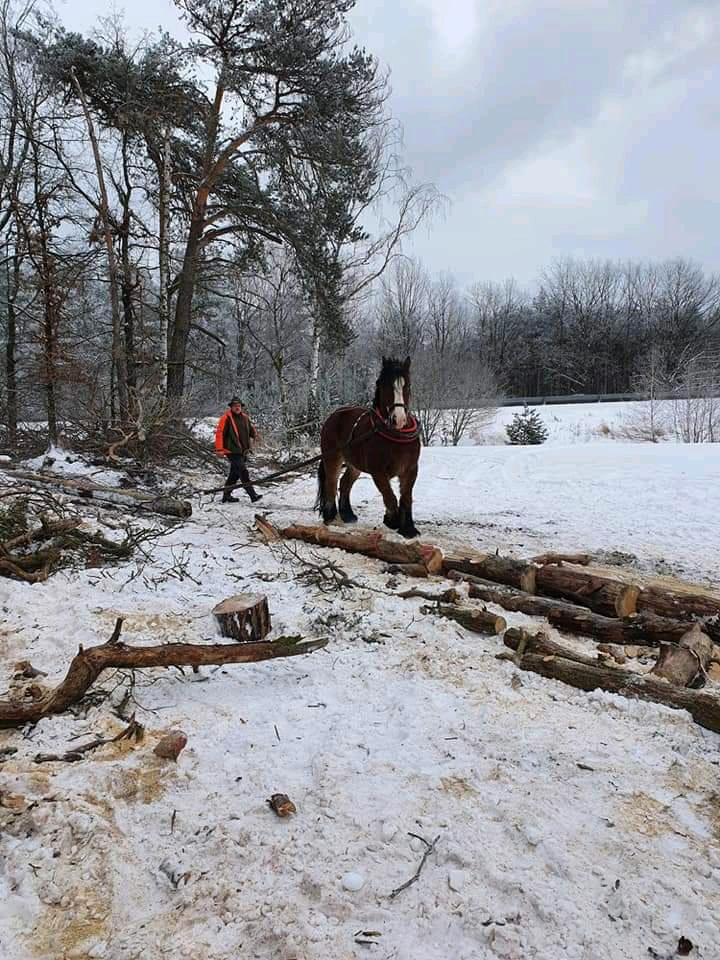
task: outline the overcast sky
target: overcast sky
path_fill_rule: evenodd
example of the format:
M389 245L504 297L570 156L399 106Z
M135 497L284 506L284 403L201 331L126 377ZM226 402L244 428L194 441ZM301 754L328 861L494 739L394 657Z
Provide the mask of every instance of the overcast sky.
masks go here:
M720 0L383 0L358 0L352 19L357 39L392 70L392 111L404 127L406 159L418 180L432 180L450 202L445 216L414 239L413 250L434 272L452 271L462 283L513 277L531 287L550 260L568 256L621 259L692 258L712 270L720 270ZM139 30L159 27L180 35L172 0L57 0L57 11L67 27L88 31L98 16L123 9L128 27Z

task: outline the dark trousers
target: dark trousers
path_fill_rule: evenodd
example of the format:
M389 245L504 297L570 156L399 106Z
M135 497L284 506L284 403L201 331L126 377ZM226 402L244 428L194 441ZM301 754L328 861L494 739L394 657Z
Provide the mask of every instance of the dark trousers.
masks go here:
M252 485L245 461L245 456L241 454L232 454L227 457L230 465L229 473L226 480L223 500L229 500L231 493L230 488L239 481L242 483L243 488L251 499L255 499L256 493Z

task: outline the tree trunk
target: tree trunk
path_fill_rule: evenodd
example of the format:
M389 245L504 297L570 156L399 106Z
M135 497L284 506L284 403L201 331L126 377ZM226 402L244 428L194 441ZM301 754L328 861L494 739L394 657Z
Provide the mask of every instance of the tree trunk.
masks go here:
M446 557L443 562L442 570L446 574L452 571L458 571L515 587L533 595L536 591L536 568L531 564L521 561L493 555L488 555L483 557L473 558Z
M674 708L687 710L698 724L720 734L720 698L712 693L681 688L649 674L642 674L629 670L597 664L588 664L572 658L572 653L564 650L564 655L556 655L548 651L547 640L540 635L541 639L536 636L518 662L521 668L587 691L601 689L627 697L656 702ZM505 645L515 650L520 641L516 633L507 630L504 639Z
M610 616L626 617L636 612L639 593L638 587L595 575L591 572L575 570L561 565L546 565L538 568L536 578L538 593L565 598L603 614Z
M321 324L316 315L313 319L312 335L310 355L309 380L308 393L307 416L309 421L319 420L320 411L319 385L320 369L320 352Z
M17 444L17 424L18 416L16 358L17 326L15 307L15 303L20 283L20 258L18 250L19 237L16 236L12 255L8 252L6 266L6 281L7 285L6 296L7 336L5 354L6 389L7 395L7 420L8 442L10 448L14 449Z
M264 595L241 594L229 598L223 601L214 608L212 612L221 636L231 638L241 642L262 641L271 631L271 622L267 599Z
M185 369L187 345L191 326L193 300L198 262L204 228L207 197L206 193L200 192L196 200L185 249L180 276L173 328L168 350L167 397L178 402L182 398L185 388Z
M468 581L470 598L497 604L507 610L546 618L551 625L558 629L589 637L604 643L625 644L637 644L653 646L678 642L687 631L689 625L680 621L657 617L652 614L638 614L622 619L608 617L594 612L585 607L561 600L529 595L518 590L452 570L448 577L457 582Z
M158 308L159 330L159 353L160 385L163 395L167 394L168 361L168 343L170 310L169 289L170 263L170 200L172 185L172 165L170 149L170 129L166 128L163 139L162 162L159 174L159 247L158 254L159 276L159 299Z
M96 207L102 230L108 266L112 323L112 360L115 373L121 421L128 420L128 375L118 290L118 269L113 240L109 201L105 181L101 155L94 125L83 90L73 69L71 69L72 78L80 99L90 139L98 183L99 201Z
M256 525L267 541L272 542L281 539L294 539L364 555L395 564L422 564L431 573L438 573L442 567L442 554L440 550L430 545L417 543L388 540L378 531L359 531L353 534L331 530L323 526L310 526L294 525L284 528L276 528L263 518L256 516Z

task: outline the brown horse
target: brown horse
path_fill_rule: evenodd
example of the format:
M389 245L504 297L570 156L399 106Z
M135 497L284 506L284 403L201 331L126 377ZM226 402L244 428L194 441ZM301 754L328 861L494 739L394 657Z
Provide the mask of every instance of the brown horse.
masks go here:
M382 495L385 506L384 524L409 539L419 535L412 518L412 493L417 474L421 446L416 421L410 414L410 357L402 363L395 359L383 357L372 407L348 406L334 411L323 424L321 432L321 460L318 472L318 491L316 507L327 525L339 514L344 523L357 522L350 501L351 488L362 472L370 474ZM395 477L399 477L400 493L399 503L389 481ZM339 512L336 503L339 475L344 464L345 468L339 487Z

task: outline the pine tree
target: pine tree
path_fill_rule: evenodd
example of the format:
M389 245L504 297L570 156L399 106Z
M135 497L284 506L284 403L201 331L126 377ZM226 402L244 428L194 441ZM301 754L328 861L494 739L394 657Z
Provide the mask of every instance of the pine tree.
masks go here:
M523 412L514 414L512 423L506 427L509 443L513 445L534 445L541 444L548 438L548 431L537 411L525 405Z

